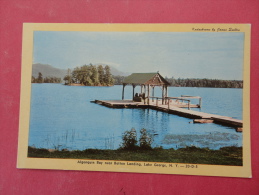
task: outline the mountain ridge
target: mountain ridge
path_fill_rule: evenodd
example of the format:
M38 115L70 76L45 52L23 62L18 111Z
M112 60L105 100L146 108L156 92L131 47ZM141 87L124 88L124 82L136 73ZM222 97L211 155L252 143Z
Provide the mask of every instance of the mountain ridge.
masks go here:
M62 78L62 80L67 73L67 70L63 69L61 69L51 66L53 65L45 64L37 63L32 65L32 76L36 78L36 76L37 78L40 71L45 79L45 77L55 77Z
M36 76L37 78L40 71L45 79L46 76L47 77L57 77L63 79L67 74L67 69L63 69L57 68L51 65L47 64L36 63L32 65L32 76L36 78ZM121 71L120 71L114 67L109 65L111 70L112 75L117 76L128 76L129 74L130 73L125 73ZM106 66L108 64L102 64L98 63L100 64L94 64L97 65L97 66L100 65Z

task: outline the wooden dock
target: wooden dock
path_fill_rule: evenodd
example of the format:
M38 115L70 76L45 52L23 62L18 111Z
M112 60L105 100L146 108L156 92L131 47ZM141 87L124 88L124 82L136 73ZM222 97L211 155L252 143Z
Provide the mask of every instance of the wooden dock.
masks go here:
M158 102L150 100L149 104L145 104L142 102L135 102L131 100L95 100L94 103L112 108L148 108L177 115L193 119L206 119L213 120L213 122L219 124L227 126L234 127L239 131L242 131L243 124L242 120L235 119L230 117L212 114L186 109L187 108L195 108L199 107L199 105L183 103L183 102L172 101L166 104L162 104L161 100Z

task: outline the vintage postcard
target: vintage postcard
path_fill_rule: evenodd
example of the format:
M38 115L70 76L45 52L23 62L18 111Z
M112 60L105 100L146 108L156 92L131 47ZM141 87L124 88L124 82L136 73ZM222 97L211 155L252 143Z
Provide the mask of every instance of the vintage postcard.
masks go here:
M23 30L22 72L18 157L17 168L124 172L196 175L209 176L240 177L251 178L250 129L250 24L54 24L24 23Z

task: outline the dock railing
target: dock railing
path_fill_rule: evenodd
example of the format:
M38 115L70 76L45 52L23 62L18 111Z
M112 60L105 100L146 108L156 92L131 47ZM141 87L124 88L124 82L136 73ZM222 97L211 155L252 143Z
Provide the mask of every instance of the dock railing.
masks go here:
M151 97L148 97L152 99L152 103L155 98L156 100L156 106L158 106L158 100L160 99L164 99L160 97L149 96ZM149 100L148 103L149 105Z
M180 97L163 97L165 98L159 97L154 97L152 96L148 98L156 99L156 106L158 106L158 101L159 99L164 100L165 104L163 105L168 105L168 111L170 108L170 102L171 98L172 100L176 100L177 103L178 101L185 102L183 101L187 102L187 106L190 111L191 100L189 99L199 99L199 104L197 105L200 109L201 107L201 102L202 98L198 96L189 96L183 95ZM149 105L149 100L148 103Z
M165 97L166 102L168 106L168 111L170 108L170 99L177 100L179 100L183 102L184 101L186 101L188 106L188 110L190 110L190 100L184 98L174 97Z
M156 106L158 106L158 101L159 99L163 100L164 98L165 102L165 106L167 103L168 107L168 111L170 108L170 99L179 100L183 102L184 101L186 101L188 106L189 111L190 109L190 100L184 98L176 97L163 97L165 98L158 97L154 97L152 96L149 98L153 98L151 99L155 98L156 100Z
M199 105L198 103L199 108L201 108L202 102L202 98L199 96L193 96L185 95L181 95L181 98L196 99L199 99Z

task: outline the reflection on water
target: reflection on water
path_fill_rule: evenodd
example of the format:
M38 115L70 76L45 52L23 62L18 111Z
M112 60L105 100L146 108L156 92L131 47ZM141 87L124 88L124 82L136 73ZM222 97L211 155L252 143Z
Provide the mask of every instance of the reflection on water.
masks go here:
M139 132L144 127L148 132L154 136L154 140L153 147L174 148L189 146L208 147L208 148L217 149L224 146L242 146L242 133L237 133L234 129L214 124L193 124L190 119L150 109L114 109L90 103L91 100L98 99L120 99L121 95L121 86L107 87L73 87L56 84L32 84L31 111L29 138L29 145L37 147L62 149L65 148L72 150L78 149L81 150L88 148L109 149L115 149L120 146L123 132L134 128ZM190 95L201 96L203 99L203 106L201 111L211 113L224 115L242 119L242 89L222 89L200 88L170 88L169 93L170 96ZM125 97L130 99L132 92L129 87L125 92Z

